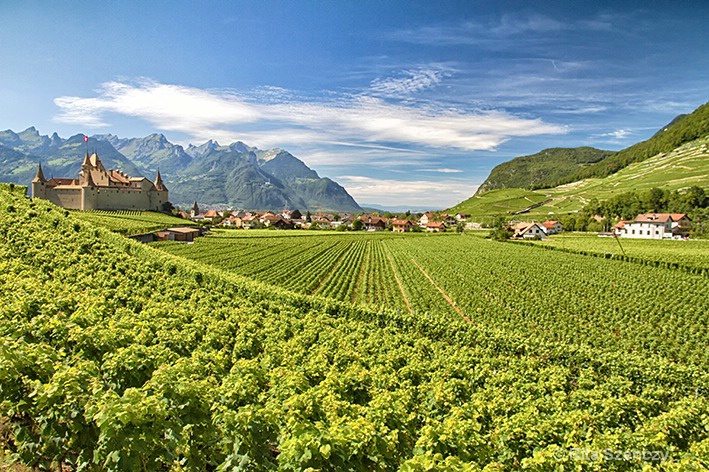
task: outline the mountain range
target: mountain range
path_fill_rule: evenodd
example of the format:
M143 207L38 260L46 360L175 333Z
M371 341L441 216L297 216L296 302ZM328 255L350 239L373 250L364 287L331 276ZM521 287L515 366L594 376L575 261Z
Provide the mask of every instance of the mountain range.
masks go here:
M533 155L518 157L495 167L475 195L446 211L467 213L475 217L488 217L503 214L525 214L531 217L566 214L578 211L593 198L604 200L620 193L636 190L647 190L653 187L681 191L694 185L709 190L709 103L698 107L693 113L678 116L648 139L616 152L606 151L588 147L547 149Z
M186 148L169 142L163 134L152 134L143 138L120 138L111 134L93 135L86 144L81 133L64 140L55 133L50 136L42 135L32 126L18 134L11 130L0 131L0 180L27 185L35 175L38 163L41 161L46 177L73 177L78 174L84 154L88 151L98 153L106 168L120 169L128 175L153 177L159 170L170 191L170 201L176 205L186 207L197 201L200 205L229 207L258 210L287 208L314 211L361 212L361 208L342 186L330 179L321 177L301 160L282 149L263 150L238 142L223 146L212 140L198 146L190 145Z

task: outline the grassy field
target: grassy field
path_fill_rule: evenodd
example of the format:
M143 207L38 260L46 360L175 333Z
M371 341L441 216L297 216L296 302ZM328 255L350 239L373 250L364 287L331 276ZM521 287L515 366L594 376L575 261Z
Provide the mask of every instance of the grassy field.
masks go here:
M687 144L669 153L661 154L639 163L632 164L618 172L602 179L587 179L553 188L533 191L513 188L497 190L474 196L450 209L449 212L461 212L468 213L475 217L489 216L522 210L534 203L552 199L549 203L534 209L524 215L538 218L578 211L593 198L604 200L622 192L647 190L654 187L672 190L698 186L709 189L709 136Z

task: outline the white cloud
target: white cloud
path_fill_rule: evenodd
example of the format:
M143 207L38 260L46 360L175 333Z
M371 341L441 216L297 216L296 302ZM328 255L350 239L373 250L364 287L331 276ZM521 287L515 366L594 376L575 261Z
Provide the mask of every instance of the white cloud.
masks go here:
M445 181L415 180L411 181L388 179L379 179L362 176L349 175L337 176L337 181L346 187L348 191L358 202L375 202L384 206L401 207L408 206L414 208L441 209L448 208L468 198L475 193L479 185L460 179L452 179Z
M272 100L260 101L254 97L263 95L263 88L252 96L239 94L226 90L207 90L143 79L136 82L111 82L103 84L96 97L88 98L66 96L56 98L55 103L61 110L56 121L95 127L108 127L108 116L116 114L140 118L150 122L157 130L179 132L198 140L215 139L222 141L241 139L259 147L286 146L301 143L347 142L359 144L423 146L429 148L453 148L470 151L491 150L513 137L566 133L565 128L536 119L524 118L500 111L473 111L407 104L393 104L381 98L366 95L342 96L326 101L312 101L292 98L281 88L270 94ZM421 86L422 80L417 84L411 83L410 88Z
M429 172L448 173L463 173L464 171L460 169L444 168L428 168L424 169L420 169L419 171L424 172Z
M616 140L621 140L631 135L632 135L632 131L631 131L627 129L619 129L617 130L612 132L600 134L602 135L599 136L604 137L610 137Z
M417 70L409 70L403 72L403 77L393 78L376 79L370 83L370 87L373 92L379 93L384 95L399 96L411 94L434 86L440 83L443 77L443 72L439 70L429 69L419 69Z

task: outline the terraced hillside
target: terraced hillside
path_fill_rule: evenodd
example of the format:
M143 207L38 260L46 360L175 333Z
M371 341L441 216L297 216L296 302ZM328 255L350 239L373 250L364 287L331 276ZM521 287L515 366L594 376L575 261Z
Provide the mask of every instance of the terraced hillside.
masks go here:
M671 190L679 190L693 186L699 186L709 190L709 136L684 144L684 145L670 152L658 154L644 161L632 164L607 177L586 179L552 188L533 191L516 188L495 190L474 196L449 209L448 213L465 212L477 217L490 216L523 210L532 202L549 201L527 213L531 216L543 217L552 214L563 214L579 210L594 197L603 200L627 191L649 189L655 187Z

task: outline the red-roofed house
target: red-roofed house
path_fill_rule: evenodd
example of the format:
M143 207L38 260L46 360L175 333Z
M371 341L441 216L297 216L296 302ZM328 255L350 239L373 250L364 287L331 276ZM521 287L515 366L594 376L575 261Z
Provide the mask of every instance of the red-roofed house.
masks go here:
M650 213L646 214L640 214L631 222L624 222L623 227L619 229L619 236L630 238L651 239L668 239L686 237L689 232L691 221L686 214L664 213Z
M446 227L445 223L441 222L429 222L426 226L426 231L429 232L445 232L446 228Z
M558 234L563 228L561 223L555 220L548 220L541 224L542 227L545 231L547 235Z
M395 232L409 232L411 231L413 227L413 223L411 221L407 220L394 220L392 223L392 231Z

